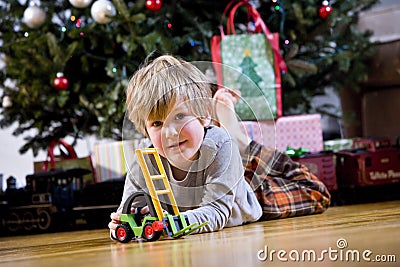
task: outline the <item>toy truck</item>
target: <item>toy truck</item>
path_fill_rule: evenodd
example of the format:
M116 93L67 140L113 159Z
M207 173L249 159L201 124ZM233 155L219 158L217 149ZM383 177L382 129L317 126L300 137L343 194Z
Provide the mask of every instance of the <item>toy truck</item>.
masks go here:
M207 222L201 224L195 223L189 225L187 217L179 212L174 196L159 155L156 148L148 148L144 149L138 149L135 151L145 180L148 192L140 190L131 195L125 202L123 208L121 216L121 223L116 228L115 233L115 237L119 242L126 243L134 239L142 237L145 241L157 241L163 233L173 238L177 238L188 235L207 224ZM143 154L152 155L156 162L159 170L159 174L151 175L148 168ZM143 207L136 207L134 213L131 212L132 204L140 198L143 198L150 211L150 216L143 215L140 211ZM159 195L169 200L167 206L167 211L164 211L160 203ZM164 188L156 188L155 181L160 181Z

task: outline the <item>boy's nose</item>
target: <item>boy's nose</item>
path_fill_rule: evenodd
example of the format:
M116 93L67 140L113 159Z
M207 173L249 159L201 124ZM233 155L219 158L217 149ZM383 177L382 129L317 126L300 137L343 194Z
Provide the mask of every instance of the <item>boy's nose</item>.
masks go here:
M165 127L164 128L164 133L167 138L175 137L177 136L179 132L178 129L171 124L172 125L169 125Z

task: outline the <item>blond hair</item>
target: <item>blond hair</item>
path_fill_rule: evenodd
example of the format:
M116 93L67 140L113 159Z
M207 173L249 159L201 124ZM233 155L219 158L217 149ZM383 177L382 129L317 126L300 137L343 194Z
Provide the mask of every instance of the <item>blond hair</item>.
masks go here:
M211 100L212 96L210 87L210 83L202 72L192 64L169 55L163 55L144 65L133 75L129 82L127 89L127 97L126 101L128 112L128 118L134 123L136 130L143 134L147 135L145 124L147 120L154 120L165 119L178 99L190 101L190 110L200 119L211 115Z

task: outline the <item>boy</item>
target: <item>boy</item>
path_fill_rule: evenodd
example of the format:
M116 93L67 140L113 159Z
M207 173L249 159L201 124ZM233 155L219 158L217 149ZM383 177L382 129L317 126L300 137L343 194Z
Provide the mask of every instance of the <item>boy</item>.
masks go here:
M177 59L171 56L160 56L136 72L130 81L127 90L127 106L130 120L135 124L136 129L144 134L150 139L152 146L156 147L160 155L180 210L187 216L190 224L208 221L207 225L197 230L197 232L207 232L220 230L226 227L257 221L262 215L261 208L251 188L244 178L244 171L239 151L226 131L221 128L211 125L212 99L210 85L203 73L191 64ZM140 168L136 164L127 174L122 201L118 212L120 212L125 201L131 194L145 186ZM109 225L110 229L114 230L119 218L117 213L112 215L113 220Z
M209 225L200 232L220 230L225 227L238 225L260 219L264 220L319 213L323 212L329 206L330 196L325 186L304 166L292 161L288 156L250 140L243 132L233 110L238 95L230 90L216 90L206 80L203 74L192 65L165 55L157 59L134 75L128 88L128 109L131 114L137 114L129 117L137 128L148 136L163 157L169 159L163 163L174 177L170 182L176 188L186 187L184 191L174 190L180 210L186 210L190 223L210 221ZM200 126L192 133L199 132L197 146L192 147L191 153L184 154L186 139L178 139L172 147L178 147L182 140L182 149L175 148L174 152L182 150L182 156L167 151L171 147L166 140L171 133L168 126L164 131L159 128L154 136L153 128L176 123L176 118L185 118L185 114L180 115L179 108L182 104L183 111L192 110L191 116L181 123L181 129L188 121ZM140 173L138 167L127 176L122 205L127 197L140 187L130 175ZM227 130L231 136L215 127L208 127L210 119L210 102L205 100L209 98L213 94L217 104L213 105L217 122ZM190 87L189 91L177 90L178 97L168 97L169 88L159 89L167 84L171 87L182 88L182 85ZM144 110L137 106L151 98L155 101L145 108L150 116L136 116ZM193 178L192 171L198 171L200 158L207 163L200 167L216 173L200 172L198 178ZM119 222L118 212L112 214L109 227L112 231ZM202 185L197 192L190 187L189 176L194 181L200 182L194 187ZM151 86L142 86L147 82L158 89L150 91ZM172 112L171 102L178 112ZM166 151L163 150L163 138L166 143ZM203 143L199 138L204 133ZM244 179L249 183L243 183ZM242 175L244 171L245 179ZM179 179L184 179L184 183Z

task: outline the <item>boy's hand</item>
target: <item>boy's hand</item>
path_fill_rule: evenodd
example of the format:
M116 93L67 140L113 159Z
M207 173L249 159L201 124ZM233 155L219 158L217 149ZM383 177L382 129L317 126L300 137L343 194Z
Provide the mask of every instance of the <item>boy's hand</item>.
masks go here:
M111 220L108 225L108 226L110 230L110 239L113 240L118 240L115 235L115 230L118 225L121 224L120 214L122 213L118 212L112 212L110 216ZM149 213L149 209L148 206L141 208L140 211L139 211L141 215L145 215ZM133 206L131 209L131 213L135 213L136 210Z
M108 226L110 229L111 230L115 230L117 226L117 225L121 223L120 218L120 213L118 212L114 212L110 214L111 221L108 225Z
M117 240L115 236L115 230L117 226L117 225L121 223L120 218L120 213L118 212L114 212L110 214L111 221L108 225L108 226L110 230L110 239L113 240Z
M150 211L149 210L148 206L143 206L145 207L139 208L139 213L142 215L148 215ZM131 213L135 213L136 211L135 207L134 209L133 207L131 210Z
M120 213L121 212L114 212L110 214L111 221L108 225L109 229L111 230L115 230L118 224L121 224ZM140 209L140 214L145 215L146 215L149 213L149 209L148 206L146 206ZM133 206L131 209L131 213L135 213L135 209Z

